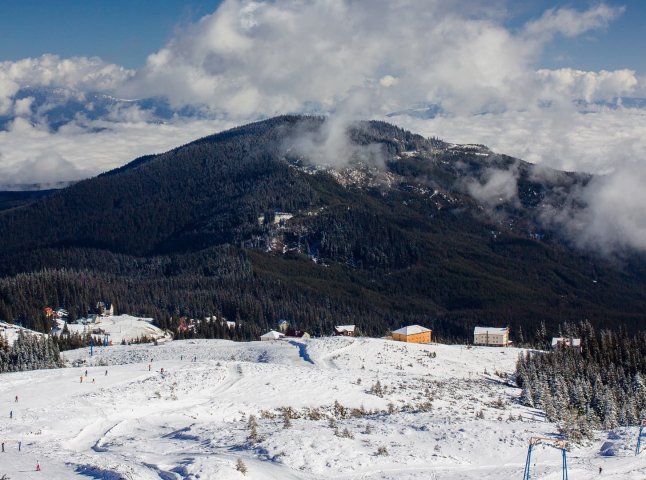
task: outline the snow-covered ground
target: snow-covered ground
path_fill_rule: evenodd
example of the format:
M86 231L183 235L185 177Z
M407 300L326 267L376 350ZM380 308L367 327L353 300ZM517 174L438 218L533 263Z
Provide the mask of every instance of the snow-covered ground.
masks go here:
M12 324L5 322L0 320L0 336L5 340L8 345L12 345L21 332L25 334L30 335L42 336L43 334Z
M88 332L98 331L102 331L108 336L110 341L114 344L119 344L124 340L127 342L133 341L140 337L154 338L160 340L170 340L171 336L154 325L152 318L147 318L137 317L126 314L111 316L97 317L95 322L86 325L78 324L68 323L68 328L71 333L75 333L84 334ZM57 320L58 328L57 333L61 332L65 322L62 320ZM100 338L104 334L97 334Z
M517 405L519 390L507 384L505 376L513 371L519 349L406 344L384 340L335 337L302 341L236 343L216 340L176 341L158 345L138 345L95 348L92 359L87 349L64 353L69 362L86 360L82 367L1 375L0 392L0 438L5 444L5 453L0 453L0 479L4 473L12 480L31 479L244 479L403 479L468 479L491 480L522 478L529 437L554 435L555 425L544 422L540 412ZM604 479L646 479L646 454L634 457L637 429L624 429L602 434L587 446L573 448L568 454L571 480L596 479L601 466ZM532 478L560 479L561 452L544 447L535 448ZM614 442L615 457L600 456L601 446L608 441ZM249 415L256 416L256 441L250 440ZM235 469L239 458L247 467L246 477ZM289 412L291 426L285 427L285 411ZM34 472L38 461L43 471Z

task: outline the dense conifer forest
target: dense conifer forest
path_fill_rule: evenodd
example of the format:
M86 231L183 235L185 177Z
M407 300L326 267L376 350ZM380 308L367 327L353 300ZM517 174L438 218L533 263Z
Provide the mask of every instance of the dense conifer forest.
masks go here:
M143 157L125 166L24 205L0 211L0 318L45 332L52 325L42 312L45 305L68 309L71 321L90 312L99 300L114 302L117 311L153 317L162 328L173 328L180 316L199 318L215 315L243 323L235 338L251 339L283 318L315 334L330 334L333 324L354 323L367 335L381 335L412 322L432 328L438 341L469 341L474 324L510 325L514 341L532 342L542 321L554 333L562 322L587 318L595 327L610 325L643 331L646 313L646 261L636 253L619 261L576 250L558 232L545 229L538 220L537 204L560 205L564 192L588 181L589 176L555 172L543 183L532 177L530 165L504 156L454 148L436 139L427 139L382 122L364 122L349 130L355 147L378 152L383 163L366 165L350 150L344 166L332 170L316 166L292 147L295 138L318 133L324 120L314 117L278 117L207 137L163 154ZM461 188L464 178L478 178L487 167L506 168L513 163L519 172L519 201L487 210ZM200 336L226 336L232 333L204 326ZM287 212L292 218L280 221L277 212Z
M610 429L620 426L635 425L646 416L646 333L629 331L622 328L615 331L607 329L597 330L587 321L574 325L566 325L563 331L565 337L581 338L581 349L561 345L551 352L531 351L519 359L517 366L517 383L523 390L522 401L527 405L544 410L548 421L559 422L562 433L568 437L577 440L592 434L593 429Z
M50 336L39 336L20 333L11 347L1 335L0 338L0 373L40 369L60 368L63 364L58 347L55 340Z

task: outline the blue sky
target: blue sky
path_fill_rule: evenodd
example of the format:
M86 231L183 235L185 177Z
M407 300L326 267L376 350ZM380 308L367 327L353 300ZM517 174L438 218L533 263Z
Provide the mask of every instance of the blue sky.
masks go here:
M216 0L28 0L1 0L0 5L0 60L17 60L27 57L35 57L45 53L54 53L62 57L79 56L98 56L111 63L117 63L130 68L142 65L147 55L162 47L172 35L176 27L192 22L215 10L220 2Z
M627 0L625 1L607 1L607 5L616 5L625 7L625 12L605 29L576 38L560 38L546 48L541 61L543 68L560 68L566 66L583 70L592 70L630 68L642 74L646 73L646 58L643 54L643 47L646 43L646 0ZM521 23L533 17L538 17L545 9L568 6L581 9L600 3L587 0L562 1L526 0L512 3L511 10L516 10L517 16L511 21L512 25Z
M62 57L79 56L98 56L106 61L134 69L143 65L147 56L162 47L178 28L195 21L216 9L221 0L90 0L1 0L0 5L0 60L17 60L27 57L35 57L45 53L53 53ZM565 66L585 70L630 68L646 74L646 58L642 48L646 43L646 1L638 0L615 1L609 0L607 4L625 6L625 12L605 29L574 38L558 38L545 48L539 67L558 68ZM584 9L599 2L585 0L563 1L525 0L506 2L510 15L506 22L512 29L521 25L529 19L538 17L548 8L569 7Z

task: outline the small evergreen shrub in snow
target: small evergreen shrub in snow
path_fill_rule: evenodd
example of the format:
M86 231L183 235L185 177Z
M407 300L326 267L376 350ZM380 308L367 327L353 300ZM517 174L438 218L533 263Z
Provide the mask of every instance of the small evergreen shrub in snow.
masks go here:
M335 429L335 435L341 438L343 438L354 439L354 435L347 427L341 432L339 432L338 429Z
M377 457L378 456L388 456L389 454L387 448L384 446L379 446L376 452Z
M312 409L307 409L305 415L309 420L316 421L320 420L323 418L323 414L321 412L319 408L310 408Z
M336 418L346 418L347 414L347 408L342 405L337 401L339 400L335 400L334 407L333 406L334 412L334 414Z
M367 415L367 411L366 411L364 406L362 404L359 409L355 408L351 409L351 414L350 412L351 417L356 418L361 418Z
M291 419L291 417L288 410L284 409L286 410L283 410L283 427L284 429L291 428L292 424Z
M245 476L248 471L248 469L246 465L241 458L239 458L236 463L236 470L243 474Z
M253 444L258 443L259 441L259 436L257 432L256 426L252 426L249 433L248 437L248 441Z
M248 441L253 444L253 443L257 443L259 440L259 436L257 432L257 423L256 418L252 413L252 416L251 414L247 423L249 430Z
M383 389L381 384L379 380L376 380L378 381L374 384L373 384L370 390L371 393L379 397L383 397Z

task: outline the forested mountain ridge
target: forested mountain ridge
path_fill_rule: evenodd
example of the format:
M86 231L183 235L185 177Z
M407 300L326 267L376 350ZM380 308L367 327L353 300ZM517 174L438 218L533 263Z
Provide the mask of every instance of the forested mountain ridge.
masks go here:
M111 298L121 310L157 317L161 326L173 326L170 315L204 316L219 313L244 322L248 338L283 317L316 333L327 333L334 323L357 323L364 332L376 335L410 321L432 327L440 338L464 338L475 323L511 324L516 339L531 338L542 320L551 328L564 321L585 318L596 324L622 324L642 329L646 318L646 261L637 255L622 266L572 249L558 231L550 229L540 221L541 205L557 207L566 201L569 190L590 181L587 175L551 171L539 176L531 164L492 152L480 145L461 146L424 138L383 122L364 122L350 126L347 146L327 150L323 118L286 116L255 123L195 141L163 154L146 156L116 170L79 183L29 205L0 213L0 317L46 327L40 312L44 304L63 305L74 315L84 314L98 299ZM518 192L490 191L488 180L497 174L514 175Z

